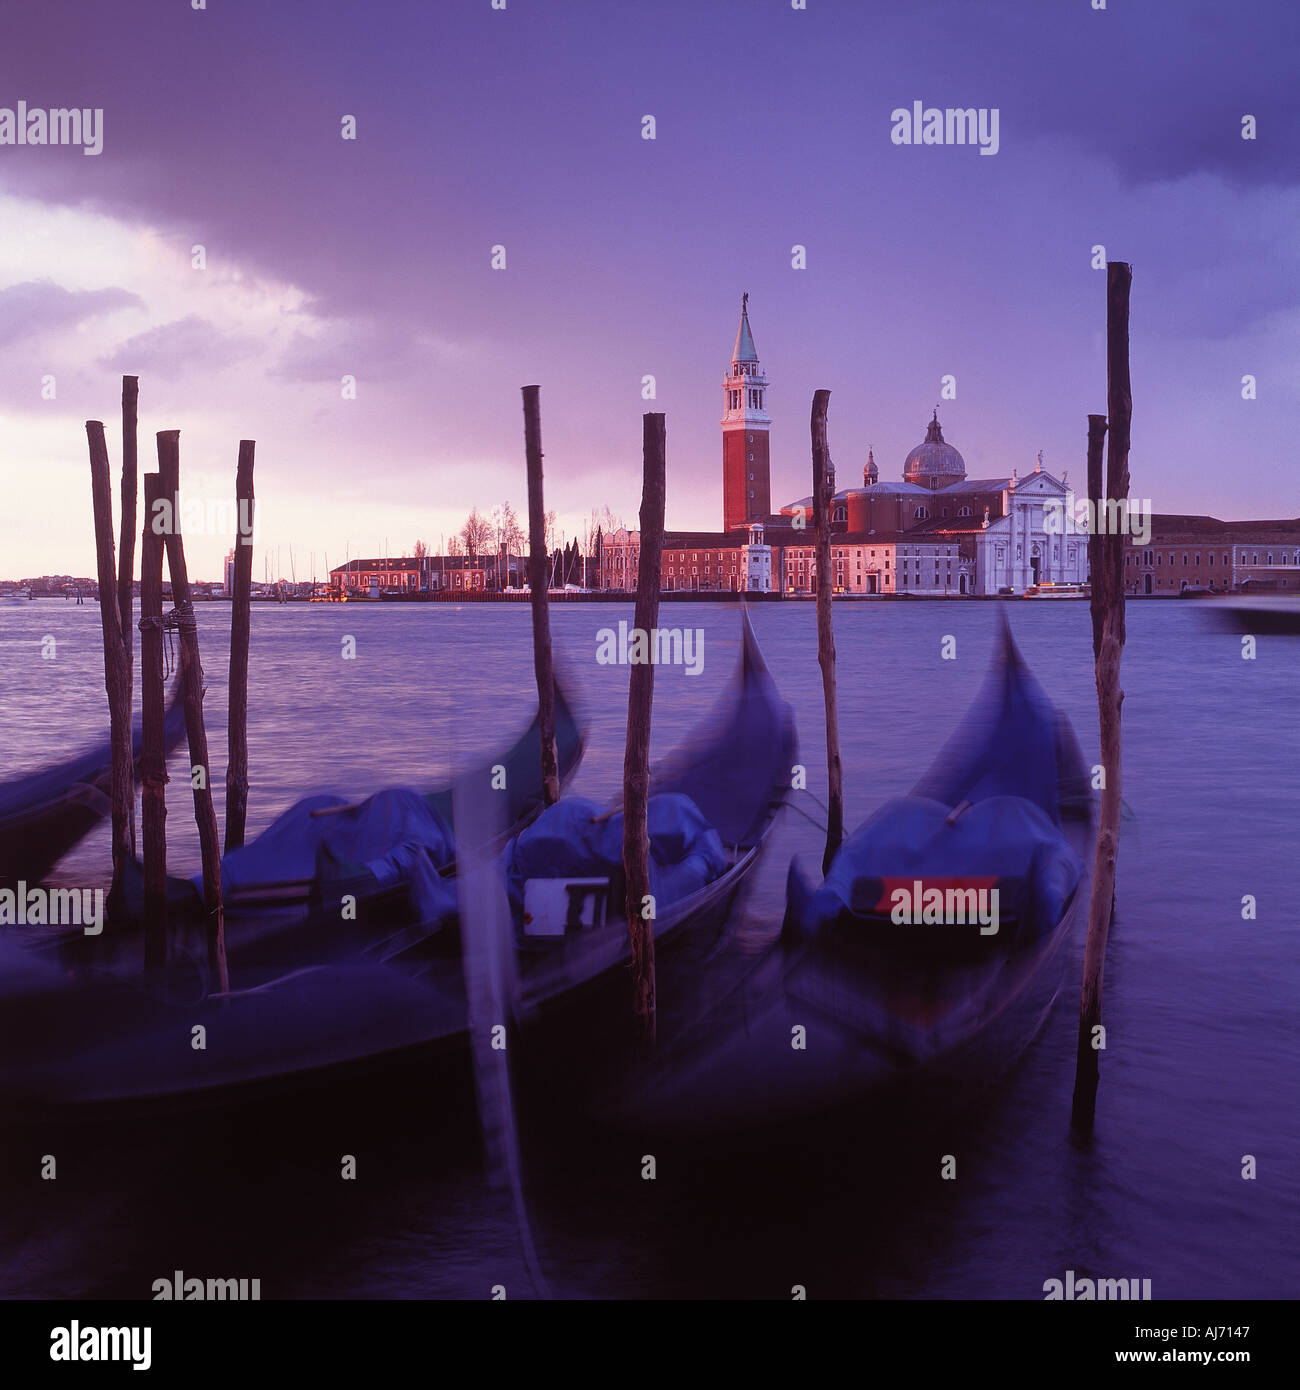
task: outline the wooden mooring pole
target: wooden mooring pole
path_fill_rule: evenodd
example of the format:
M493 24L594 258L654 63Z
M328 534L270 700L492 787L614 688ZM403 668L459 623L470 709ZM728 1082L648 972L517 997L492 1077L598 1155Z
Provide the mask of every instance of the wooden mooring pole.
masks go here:
M253 472L256 441L242 440L239 447L236 483L237 520L232 583L232 609L228 701L228 762L226 774L226 851L243 847L245 836L248 790L247 720L253 530L255 501Z
M624 775L623 861L626 883L625 907L631 947L634 985L634 1012L642 1048L648 1048L655 1041L656 1011L654 944L654 908L649 876L648 802L649 798L649 756L655 667L651 659L659 607L665 504L666 417L661 413L646 413L643 418L643 491L640 512L640 540L633 640L644 659L631 665Z
M549 807L559 800L558 758L556 745L553 664L548 611L549 564L546 552L542 454L540 428L539 385L522 387L524 413L529 521L529 575L535 671L538 694L539 724L544 804Z
M131 721L131 674L121 629L114 547L110 470L103 422L86 421L90 463L100 609L105 668L105 685L109 708L111 755L111 848L114 880L110 892L110 911L120 909L125 866L133 854L131 827L134 792L134 778Z
M208 748L203 716L203 675L181 530L179 482L179 430L158 432L157 443L162 492L171 505L164 538L181 652L181 675L195 815L200 841L209 962L219 994L229 990L225 948L219 831L212 796Z
M134 643L134 606L133 581L138 488L137 473L137 433L138 377L124 375L122 379L122 454L120 544L118 575L118 602L129 689L133 689L132 674ZM132 856L136 853L135 805L133 788L129 811L129 832Z
M151 472L143 477L145 514L141 546L141 619L142 755L141 759L145 921L145 969L158 970L166 966L168 950L166 876L166 806L165 701L163 659L164 644L162 586L164 543L162 534L151 526L158 501L164 497L160 475Z
M1128 461L1132 405L1129 359L1129 306L1132 272L1128 263L1110 262L1107 268L1107 355L1109 431L1105 488L1102 484L1101 453L1107 422L1100 416L1089 416L1088 483L1095 521L1089 538L1095 671L1098 699L1103 782L1083 972L1072 1119L1074 1133L1089 1136L1094 1126L1102 1031L1101 1024L1102 982L1108 932L1113 910L1121 805L1121 710L1120 665L1125 638L1124 529L1119 524L1119 507L1106 508L1105 499L1127 503L1129 488Z
M828 462L827 419L830 391L824 389L815 391L811 415L815 550L817 574L816 609L818 636L818 659L823 682L828 779L828 812L827 835L823 861L823 875L827 873L843 838L843 797L836 686L836 655L834 643L832 611L833 577L830 550L832 495Z

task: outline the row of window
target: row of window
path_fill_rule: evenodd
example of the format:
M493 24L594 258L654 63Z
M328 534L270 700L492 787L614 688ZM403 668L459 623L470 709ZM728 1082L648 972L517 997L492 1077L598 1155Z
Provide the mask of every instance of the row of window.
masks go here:
M1135 565L1148 568L1162 565L1165 552L1153 552L1147 549L1144 553L1144 560L1138 559L1133 552L1126 553L1126 566ZM1238 563L1256 565L1260 563L1259 552L1251 552L1249 556L1244 550L1239 552ZM1288 564L1300 565L1300 550L1294 552L1289 560L1286 552L1279 552L1278 562L1284 565ZM1265 552L1265 565L1274 565L1274 552ZM1222 553L1222 567L1229 567L1231 561L1229 553ZM1208 568L1215 565L1215 553L1207 553ZM1177 552L1168 552L1170 566L1177 562ZM1189 563L1189 552L1182 552L1182 565L1186 567ZM1199 567L1201 563L1201 553L1194 553L1194 565Z

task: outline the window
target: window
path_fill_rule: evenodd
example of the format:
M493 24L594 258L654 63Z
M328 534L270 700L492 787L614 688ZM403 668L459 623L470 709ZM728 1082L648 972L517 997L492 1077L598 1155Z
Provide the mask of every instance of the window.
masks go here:
M927 508L921 506L914 509L914 520L919 521L928 519L929 513Z

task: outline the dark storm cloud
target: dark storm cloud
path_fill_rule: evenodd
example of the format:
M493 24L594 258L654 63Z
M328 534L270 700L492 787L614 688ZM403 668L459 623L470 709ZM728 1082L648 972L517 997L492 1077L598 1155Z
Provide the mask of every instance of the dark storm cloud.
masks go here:
M26 339L50 334L124 308L144 306L137 296L123 289L111 288L89 291L73 291L48 280L23 282L0 290L0 347L7 347Z
M251 355L257 348L251 339L224 333L199 315L190 315L185 318L160 325L131 338L100 359L100 365L112 370L136 374L151 372L168 379L176 379L191 373L225 368Z

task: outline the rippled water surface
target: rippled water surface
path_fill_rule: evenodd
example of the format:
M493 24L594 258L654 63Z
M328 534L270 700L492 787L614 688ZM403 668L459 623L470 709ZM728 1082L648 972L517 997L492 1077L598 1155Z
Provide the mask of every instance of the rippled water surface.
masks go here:
M1300 1291L1300 1058L1296 824L1300 824L1299 640L1261 637L1255 661L1194 602L1131 604L1123 671L1125 820L1105 991L1107 1029L1096 1138L1086 1150L1068 1141L1076 1002L1073 983L1026 1062L976 1113L909 1126L865 1115L831 1133L773 1135L741 1155L674 1149L643 1182L639 1154L577 1130L519 1135L536 1269L524 1262L517 1209L483 1180L472 1111L416 1075L382 1101L361 1133L323 1112L296 1128L178 1121L160 1137L123 1129L58 1135L58 1181L39 1181L40 1156L57 1138L5 1133L0 1295L148 1297L152 1280L172 1274L261 1277L263 1296L485 1296L499 1283L513 1296L788 1296L796 1283L816 1296L1041 1298L1043 1282L1066 1271L1151 1279L1154 1297L1281 1297ZM254 606L250 712L250 836L306 791L332 789L353 796L392 784L431 786L503 749L530 717L535 701L526 606L284 605ZM1087 604L841 603L835 609L847 824L909 787L959 720L984 672L1001 610L1038 678L1071 717L1092 762L1098 741ZM106 722L98 607L43 601L0 605L0 778L38 767L103 737ZM587 753L572 790L603 800L621 779L627 670L595 664L597 629L632 617L630 604L553 607L556 666L590 725ZM814 607L788 602L755 608L754 627L774 675L796 712L813 795L826 795ZM664 750L721 692L738 653L738 610L728 605L667 604L660 623L705 629L704 673L662 667L656 680L654 746ZM819 832L807 818L786 811L745 906L744 930L760 936L779 929L789 858L820 859ZM199 607L218 816L222 816L229 606ZM169 789L169 867L193 873L198 857L182 756ZM101 828L57 869L62 883L106 883L109 839ZM342 1152L358 1156L357 1182L339 1181ZM939 1180L942 1154L956 1155L957 1180ZM1243 1156L1254 1155L1258 1177L1242 1180ZM1255 920L1242 919L1243 895L1256 899ZM344 636L356 638L356 660L342 659ZM958 658L940 659L950 633Z

